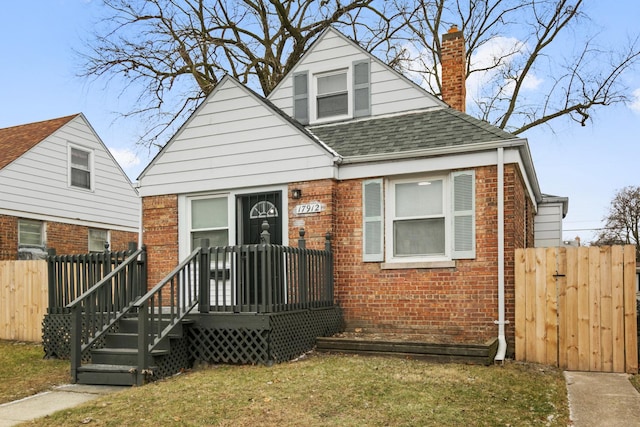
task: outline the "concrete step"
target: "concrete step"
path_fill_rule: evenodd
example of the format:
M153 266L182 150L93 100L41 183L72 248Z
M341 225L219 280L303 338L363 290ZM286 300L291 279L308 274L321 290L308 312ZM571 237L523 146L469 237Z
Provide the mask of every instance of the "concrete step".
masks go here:
M80 384L107 385L132 385L136 384L136 367L131 365L92 364L87 364L78 368L77 377L77 382Z

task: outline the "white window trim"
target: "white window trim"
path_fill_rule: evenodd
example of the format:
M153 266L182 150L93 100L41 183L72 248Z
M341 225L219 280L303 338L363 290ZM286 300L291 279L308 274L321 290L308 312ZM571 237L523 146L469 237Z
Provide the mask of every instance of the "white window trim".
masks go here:
M395 179L390 179L386 181L385 226L385 241L387 242L385 250L385 260L387 264L394 263L411 263L432 262L451 261L451 238L452 228L451 223L452 219L451 204L451 187L452 183L449 175L422 175ZM395 184L429 181L427 180L442 180L443 184L443 209L445 232L445 250L444 255L402 256L394 256L394 237L395 203Z
M67 143L67 181L68 187L75 190L84 191L88 191L93 192L95 187L95 161L94 150L72 143ZM72 185L72 149L74 149L85 152L89 154L89 164L90 184L90 188L85 188Z
M330 71L313 74L311 87L309 87L309 117L310 123L315 124L323 123L347 119L353 117L353 66L348 66L348 67ZM345 74L347 89L347 114L333 116L322 118L318 118L317 104L318 92L317 94L318 80L320 78L339 74Z

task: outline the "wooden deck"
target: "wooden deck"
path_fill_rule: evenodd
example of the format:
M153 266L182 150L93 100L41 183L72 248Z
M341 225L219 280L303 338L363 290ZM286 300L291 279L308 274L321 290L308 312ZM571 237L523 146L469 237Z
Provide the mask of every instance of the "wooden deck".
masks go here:
M316 341L316 350L321 352L358 354L368 356L389 356L416 359L442 363L462 363L488 365L492 364L497 351L497 338L483 344L448 344L424 342L403 338L396 335L370 335L364 334L356 336L348 334L340 334L332 337L319 337Z

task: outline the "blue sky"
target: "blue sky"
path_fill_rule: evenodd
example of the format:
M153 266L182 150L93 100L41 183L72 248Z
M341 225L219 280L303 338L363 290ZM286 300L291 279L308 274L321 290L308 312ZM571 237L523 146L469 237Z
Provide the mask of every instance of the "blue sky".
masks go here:
M101 82L92 82L76 77L79 62L72 50L82 48L82 41L102 10L98 0L30 0L4 2L0 16L0 128L49 119L82 112L131 178L135 179L154 154L135 145L139 131L135 122L118 120L118 113L127 111L130 99L121 98L119 91ZM522 135L528 138L542 192L569 197L569 212L564 223L564 239L580 236L584 243L593 239L594 230L602 226L602 219L616 190L629 185L640 185L640 108L634 109L629 106L619 106L601 110L594 115L594 121L584 128L562 119L553 123L553 132L547 127L532 130ZM614 45L626 41L626 36L640 32L637 22L640 12L640 3L635 0L620 0L613 2L590 0L588 7L589 13L602 28L600 43ZM623 77L631 92L640 89L640 69L635 74L629 73Z

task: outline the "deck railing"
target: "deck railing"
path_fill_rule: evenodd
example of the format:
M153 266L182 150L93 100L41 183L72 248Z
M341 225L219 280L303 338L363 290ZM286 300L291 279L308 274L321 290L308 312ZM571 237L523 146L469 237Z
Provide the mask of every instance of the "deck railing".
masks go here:
M68 304L66 308L71 314L71 334L70 356L72 380L75 382L77 371L81 364L82 354L85 350L92 347L96 341L112 328L117 321L130 311L135 301L139 299L143 291L142 287L146 280L146 269L145 265L146 249L142 247L134 252L101 280Z
M189 312L198 304L201 293L200 288L203 276L207 277L207 272L201 268L207 264L203 260L202 254L208 250L198 247L157 285L136 302L134 306L138 313L138 352L137 381L138 385L142 385L147 373L150 353L173 331ZM204 239L204 243L208 246L208 241Z
M209 275L210 291L203 293L200 311L227 312L241 313L246 312L268 313L313 308L328 307L333 305L333 273L330 234L326 235L325 250L306 249L305 232L301 229L297 248L266 243L250 245L211 247L208 253L210 269Z
M50 249L47 259L48 267L48 314L59 314L68 313L67 306L101 280L136 251L136 243L130 243L128 251L107 251L95 253L70 255L56 255L54 249Z

